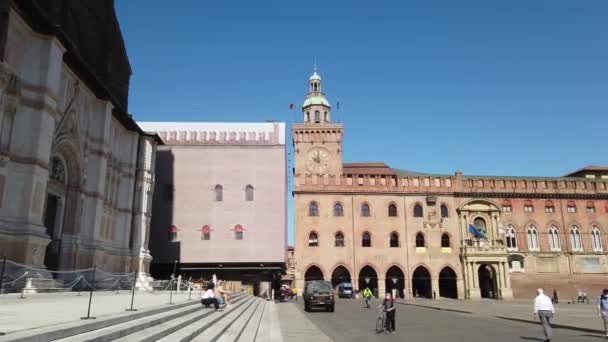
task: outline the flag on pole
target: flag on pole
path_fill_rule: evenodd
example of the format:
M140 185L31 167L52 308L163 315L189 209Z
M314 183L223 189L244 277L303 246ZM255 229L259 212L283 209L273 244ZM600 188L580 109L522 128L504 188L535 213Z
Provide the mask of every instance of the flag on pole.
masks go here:
M289 106L289 109L292 110L295 108L295 104L291 103Z
M485 236L484 232L476 228L474 225L470 224L469 225L468 230L469 234L473 235L476 238L485 238Z

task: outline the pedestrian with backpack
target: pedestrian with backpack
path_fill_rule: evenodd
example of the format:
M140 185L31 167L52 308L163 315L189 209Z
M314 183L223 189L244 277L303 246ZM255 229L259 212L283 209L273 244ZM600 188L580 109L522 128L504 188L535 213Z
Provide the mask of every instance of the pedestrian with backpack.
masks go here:
M600 317L603 321L605 338L608 339L608 288L603 290L602 294L599 298L598 303L598 313Z

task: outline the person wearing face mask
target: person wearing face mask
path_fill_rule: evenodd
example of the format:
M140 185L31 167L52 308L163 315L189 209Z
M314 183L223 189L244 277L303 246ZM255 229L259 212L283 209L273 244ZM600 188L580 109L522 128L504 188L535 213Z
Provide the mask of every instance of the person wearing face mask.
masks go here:
M385 328L385 333L396 333L395 324L395 314L396 312L395 299L393 298L391 293L386 293L385 299L383 300L382 305L383 308L386 313Z

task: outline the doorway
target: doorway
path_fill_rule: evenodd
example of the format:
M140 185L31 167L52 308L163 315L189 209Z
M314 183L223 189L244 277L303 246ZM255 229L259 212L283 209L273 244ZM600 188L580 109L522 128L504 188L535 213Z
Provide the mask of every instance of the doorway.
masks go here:
M497 281L496 272L493 266L486 264L482 264L479 268L478 273L479 285L482 298L496 299L498 298L497 287Z
M416 268L412 276L412 295L415 297L432 298L432 290L431 277L429 272L424 266L420 266Z
M441 271L439 275L439 295L440 297L456 299L458 298L457 289L457 278L456 274L452 268L445 266Z

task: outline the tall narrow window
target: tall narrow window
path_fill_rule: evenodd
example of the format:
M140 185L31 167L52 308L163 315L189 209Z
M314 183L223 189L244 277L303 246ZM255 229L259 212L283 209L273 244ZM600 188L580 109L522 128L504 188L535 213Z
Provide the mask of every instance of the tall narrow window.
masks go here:
M517 251L517 247L516 232L515 228L512 226L508 226L506 230L506 240L507 250L512 251Z
M324 112L324 122L328 122L329 121L328 118L328 113L326 112Z
M334 216L339 217L340 217L344 216L343 207L341 203L335 203L334 206Z
M309 216L313 216L314 217L319 216L319 212L317 203L313 202L312 201L309 205Z
M371 236L368 232L364 232L362 236L362 247L371 247Z
M236 225L234 229L234 236L235 240L243 240L244 229L243 228L241 225Z
M369 217L370 215L370 208L368 204L363 204L361 207L361 216L364 217Z
M530 226L527 230L527 235L528 249L531 251L535 251L539 250L539 246L538 233L535 227L534 226Z
M210 234L211 230L209 226L206 225L201 228L201 240L207 241L210 240Z
M554 226L551 226L549 230L549 237L548 235L549 241L549 246L551 251L560 251L561 249L561 245L560 240L559 233L558 229Z
M448 234L444 233L441 237L441 247L443 248L447 248L451 247L450 242L450 238Z
M570 234L571 246L573 251L582 251L583 247L581 238L581 234L579 228L575 226L573 226L570 230Z
M171 226L169 229L169 240L170 242L174 242L178 241L178 228L175 226Z
M252 185L247 185L245 189L245 193L246 201L253 201L254 199L254 189Z
M417 248L420 248L425 247L425 240L424 235L420 232L416 234L415 243Z
M413 216L416 217L423 217L423 209L421 205L420 204L416 204L414 207L413 212Z
M390 235L390 239L389 243L391 248L395 248L399 247L399 236L396 232L392 232Z
M335 247L344 247L344 235L340 232L338 232L335 236Z
M0 130L0 151L9 151L13 127L14 118L16 113L15 110L6 110L2 119Z
M388 207L388 216L391 217L397 217L397 206L394 204L390 204Z
M603 248L601 238L601 234L600 230L596 227L593 227L591 231L592 243L592 248L594 252L602 252Z
M311 232L309 235L308 242L308 246L311 247L318 247L319 243L317 234L315 232Z
M216 185L214 190L215 192L215 201L223 201L223 188L220 184Z
M449 216L448 207L444 204L442 204L440 208L441 217L443 218L447 218Z
M306 112L306 122L309 122L310 120L310 112Z
M315 123L320 123L321 121L320 117L320 113L319 111L315 111L314 115L315 117Z

